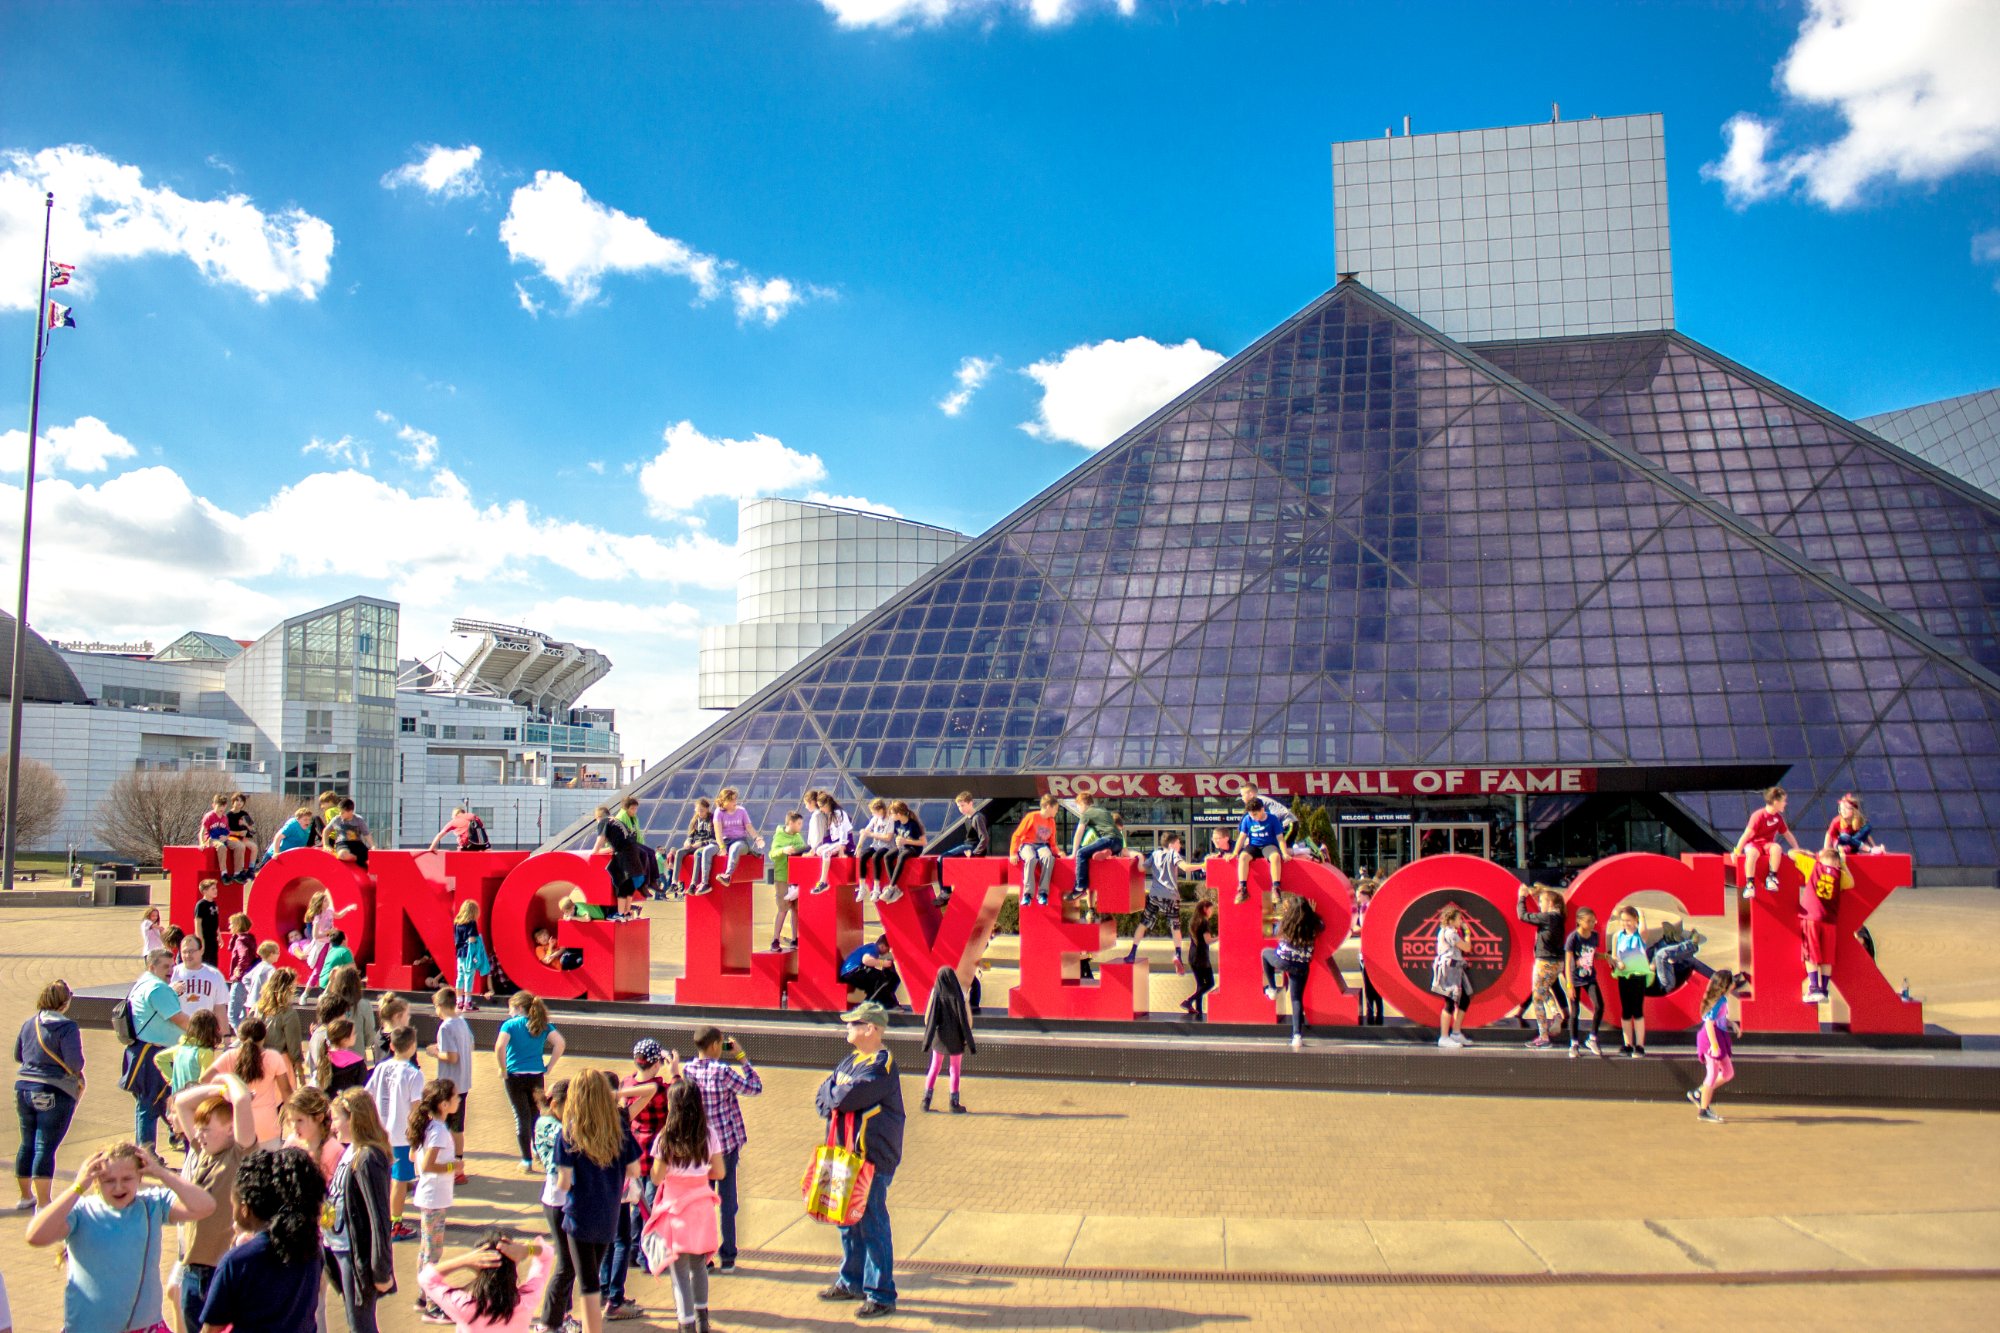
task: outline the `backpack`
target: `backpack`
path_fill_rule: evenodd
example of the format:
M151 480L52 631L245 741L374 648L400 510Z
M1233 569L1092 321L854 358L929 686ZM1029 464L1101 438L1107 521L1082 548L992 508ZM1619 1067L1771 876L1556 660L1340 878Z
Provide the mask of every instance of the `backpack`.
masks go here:
M115 1003L111 1012L111 1027L115 1037L124 1046L129 1047L137 1044L138 1040L133 1024L133 1019L129 996Z
M488 850L490 846L489 838L482 819L476 815L470 815L468 824L461 842L461 850Z

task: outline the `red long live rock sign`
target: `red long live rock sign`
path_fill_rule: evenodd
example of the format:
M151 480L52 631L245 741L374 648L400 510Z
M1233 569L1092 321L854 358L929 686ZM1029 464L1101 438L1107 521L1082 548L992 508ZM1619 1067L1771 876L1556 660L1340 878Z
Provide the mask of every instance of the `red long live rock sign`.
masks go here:
M410 988L420 952L451 972L453 915L462 902L478 902L489 948L503 969L526 989L559 999L650 999L648 923L559 921L560 901L577 889L606 910L614 904L605 857L567 853L374 851L367 873L314 847L282 852L247 886L221 885L221 914L247 913L258 938L283 941L302 927L305 902L321 886L330 891L350 946L373 987ZM1374 895L1362 935L1369 976L1390 1007L1415 1022L1435 1025L1441 1002L1427 990L1436 912L1457 904L1469 918L1468 968L1475 987L1467 1024L1481 1026L1511 1012L1529 993L1533 930L1514 916L1518 882L1506 869L1478 857L1427 857L1395 871ZM801 893L798 952L755 950L752 910L763 862L745 857L733 881L686 903L687 968L675 991L679 1003L831 1011L847 1006L839 964L865 938L862 906L853 901L854 862L835 859L828 893L812 894L820 861L794 855L790 872ZM1106 962L1093 982L1079 979L1079 959L1113 947L1110 915L1134 910L1144 893L1138 857L1102 856L1092 865L1094 908L1107 919L1088 923L1061 897L1074 883L1074 864L1059 858L1048 905L1023 909L1020 979L1007 1003L1010 1015L1043 1019L1135 1020L1147 1017L1148 966ZM901 900L877 908L914 1006L921 1010L940 968L970 976L1021 866L1004 858L953 859L941 869L953 896L941 912L932 895L938 867L926 858L904 868ZM1889 895L1912 880L1909 856L1878 853L1849 858L1853 884L1841 894L1832 978L1855 1033L1921 1033L1922 1004L1901 999L1854 935ZM1777 893L1756 892L1747 902L1741 951L1756 988L1742 1006L1743 1027L1756 1032L1816 1031L1818 1008L1796 999L1803 978L1798 870L1787 860ZM1598 862L1574 879L1567 911L1591 906L1607 932L1617 905L1640 894L1663 895L1690 915L1720 916L1731 902L1733 863L1719 855L1626 853ZM1278 1005L1264 996L1258 963L1268 871L1253 864L1248 902L1237 904L1235 862L1217 857L1206 868L1219 905L1218 979L1210 1011L1221 1022L1271 1021ZM1352 889L1337 868L1296 860L1283 869L1283 888L1312 900L1325 923L1305 993L1309 1022L1337 1026L1355 1022L1356 996L1324 962L1348 938ZM200 880L218 877L215 853L206 847L165 848L172 922L191 930ZM1699 987L1694 980L1647 1003L1648 1024L1668 1030L1692 1026ZM544 926L583 956L582 968L561 972L535 958L532 934ZM1602 989L1614 1018L1617 992L1608 975L1608 950L1599 950Z

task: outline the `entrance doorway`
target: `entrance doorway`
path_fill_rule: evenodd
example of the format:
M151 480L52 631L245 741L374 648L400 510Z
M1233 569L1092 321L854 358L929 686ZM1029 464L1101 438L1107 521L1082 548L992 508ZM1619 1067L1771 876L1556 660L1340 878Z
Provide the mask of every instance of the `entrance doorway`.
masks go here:
M1205 833L1200 844L1193 842L1194 831L1188 826L1164 824L1129 824L1125 826L1127 850L1142 855L1149 854L1161 845L1161 841L1170 834L1179 834L1183 839L1182 856L1191 862L1200 863L1208 850Z
M1410 859L1410 826L1406 824L1384 825L1342 825L1338 830L1340 868L1351 879L1369 875L1385 877Z
M1415 843L1414 856L1419 859L1428 856L1452 853L1476 856L1487 860L1490 856L1490 824L1482 823L1421 823L1414 826Z

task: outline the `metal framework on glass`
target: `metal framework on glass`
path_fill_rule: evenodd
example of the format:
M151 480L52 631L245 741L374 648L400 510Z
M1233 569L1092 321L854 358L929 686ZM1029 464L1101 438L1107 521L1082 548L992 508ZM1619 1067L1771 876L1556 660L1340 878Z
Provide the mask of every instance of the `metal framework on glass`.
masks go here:
M1699 486L1349 280L1327 293L650 770L634 789L655 842L685 826L692 797L734 784L763 828L810 785L862 797L865 774L987 774L1102 769L1488 764L1788 764L1797 826L1831 815L1831 795L1862 787L1877 829L1933 867L1999 865L2000 790L1973 775L2000 771L2000 681L1941 636L1816 561L1822 548L1751 523ZM1748 807L1747 793L1696 794L1688 804L1729 838ZM1656 417L1658 454L1695 453L1684 413ZM1990 512L1969 511L1971 530L1994 536ZM936 832L944 802L919 811Z

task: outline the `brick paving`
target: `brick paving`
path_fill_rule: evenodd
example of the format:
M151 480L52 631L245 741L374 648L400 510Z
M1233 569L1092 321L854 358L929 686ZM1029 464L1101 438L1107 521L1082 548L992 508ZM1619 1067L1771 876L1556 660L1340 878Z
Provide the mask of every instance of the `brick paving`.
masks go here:
M1026 1266L1030 1275L907 1271L895 1327L949 1329L1323 1329L1341 1325L1509 1329L1566 1317L1648 1328L1708 1317L1820 1330L1897 1320L1923 1328L1969 1327L1991 1281L1822 1282L1813 1268L2000 1267L2000 1157L1991 1115L1760 1106L1735 1110L1727 1127L1699 1126L1680 1105L1223 1090L981 1079L968 1061L968 1117L916 1114L917 1079L906 1082L912 1129L894 1195L903 1254ZM1979 945L2000 923L2000 893L1924 893L1880 918L1885 968L1898 983L1906 956L1914 990L1976 1031L1994 1004ZM1681 1254L1688 1271L1801 1268L1801 1281L1779 1285L1613 1286L1300 1286L1237 1281L1075 1279L1035 1268L1299 1268L1327 1272L1571 1271L1595 1254L1614 1272L1667 1271ZM14 1023L51 975L84 986L124 981L136 973L135 911L11 908L0 912L0 1012ZM768 1069L765 1097L745 1104L752 1142L742 1166L747 1240L789 1253L831 1241L825 1229L795 1224L797 1175L820 1128L810 1111L813 1071ZM469 1154L475 1176L451 1214L454 1244L497 1222L534 1227L534 1182L514 1168L509 1117L484 1063L472 1094ZM715 1289L717 1327L816 1329L849 1327L848 1310L815 1301L827 1267L755 1258ZM118 1051L107 1032L86 1034L87 1068L96 1077L61 1157L69 1169L97 1142L130 1131L130 1101L111 1084ZM28 1251L17 1227L0 1229L0 1257L19 1330L55 1329L61 1280L50 1251ZM385 1329L412 1329L413 1247L397 1247L403 1294L386 1306ZM655 929L657 967L678 971L677 909L665 908ZM633 1295L664 1316L628 1326L672 1327L670 1293L642 1276ZM671 1026L653 1034L685 1049L687 1034Z

